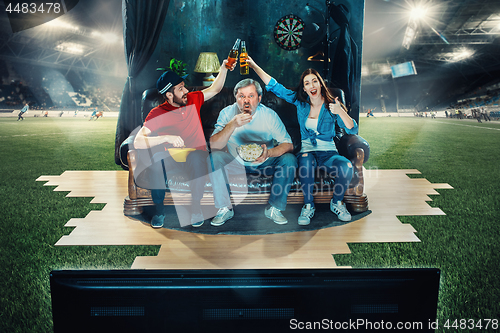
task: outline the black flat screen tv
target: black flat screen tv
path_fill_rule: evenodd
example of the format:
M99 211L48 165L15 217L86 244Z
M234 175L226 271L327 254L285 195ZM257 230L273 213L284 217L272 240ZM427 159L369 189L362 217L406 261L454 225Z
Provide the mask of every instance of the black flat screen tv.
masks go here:
M261 332L328 331L404 331L433 332L433 324L436 319L440 271L436 269L314 269L210 270L70 270L51 271L50 278L54 331L61 332Z

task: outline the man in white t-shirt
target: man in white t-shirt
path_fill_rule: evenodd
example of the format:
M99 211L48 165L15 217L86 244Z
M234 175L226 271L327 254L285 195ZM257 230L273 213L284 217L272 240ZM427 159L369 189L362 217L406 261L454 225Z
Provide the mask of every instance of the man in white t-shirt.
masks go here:
M219 211L210 223L215 226L220 226L234 216L229 195L228 182L228 175L240 173L243 168L246 173L273 175L269 205L265 210L265 216L279 224L284 224L288 221L281 213L286 207L288 193L295 176L297 165L296 157L292 154L293 148L292 141L283 123L276 112L260 103L262 96L262 89L259 83L252 79L246 79L239 82L234 89L236 103L228 106L220 112L215 128L210 140L212 150L209 163L210 177L213 189L215 206ZM243 161L236 150L240 145L255 143L263 148L262 154L253 162ZM216 149L222 149L227 146L229 153Z

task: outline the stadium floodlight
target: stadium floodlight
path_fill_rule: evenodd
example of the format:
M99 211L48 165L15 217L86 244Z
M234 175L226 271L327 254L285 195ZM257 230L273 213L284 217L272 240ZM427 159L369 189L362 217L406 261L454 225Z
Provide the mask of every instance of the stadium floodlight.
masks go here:
M453 53L449 61L450 62L458 62L466 59L472 57L474 53L472 50L465 48L461 48Z
M65 42L58 44L55 48L55 50L62 52L78 55L79 55L83 54L85 50L83 45L76 43Z
M59 20L56 19L48 22L43 25L46 26L50 28L64 29L69 30L74 32L78 32L80 30L79 27L63 21Z
M423 6L412 7L410 14L410 18L416 20L422 20L426 18L427 16L428 9L423 7Z
M417 32L416 29L416 25L414 21L415 20L410 20L410 21L407 27L404 38L403 39L403 47L407 49L409 49L412 42L415 37Z
M429 2L425 3L423 0L418 3L410 4L407 0L408 8L408 16L409 16L407 28L403 40L402 46L407 49L409 49L411 44L416 37L419 29L419 24L422 22L427 22L432 11L432 8Z

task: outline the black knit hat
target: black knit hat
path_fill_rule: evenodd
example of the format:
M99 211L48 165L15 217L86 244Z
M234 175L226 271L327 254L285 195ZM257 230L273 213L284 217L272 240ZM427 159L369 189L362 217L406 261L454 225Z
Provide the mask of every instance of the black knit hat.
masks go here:
M188 75L181 77L174 72L172 71L168 71L164 73L163 73L157 81L157 82L156 86L160 94L164 94L167 90L176 85L182 82L187 76Z

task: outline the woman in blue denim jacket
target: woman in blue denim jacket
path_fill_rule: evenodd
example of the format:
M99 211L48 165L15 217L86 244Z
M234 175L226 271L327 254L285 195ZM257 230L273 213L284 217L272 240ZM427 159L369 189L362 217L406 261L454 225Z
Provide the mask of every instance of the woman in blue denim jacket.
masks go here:
M308 225L315 212L313 199L314 181L314 175L316 168L324 168L335 180L334 193L330 203L330 209L343 221L351 221L351 216L342 200L353 175L353 167L349 160L339 154L333 140L335 136L335 124L344 129L347 134L357 134L358 127L355 121L348 115L345 106L327 89L323 79L315 69L307 69L301 76L299 86L293 91L285 88L256 64L249 56L248 61L250 66L263 81L266 85L266 89L279 97L296 106L301 135L302 148L298 156L298 171L304 197L304 205L298 220L299 225Z

